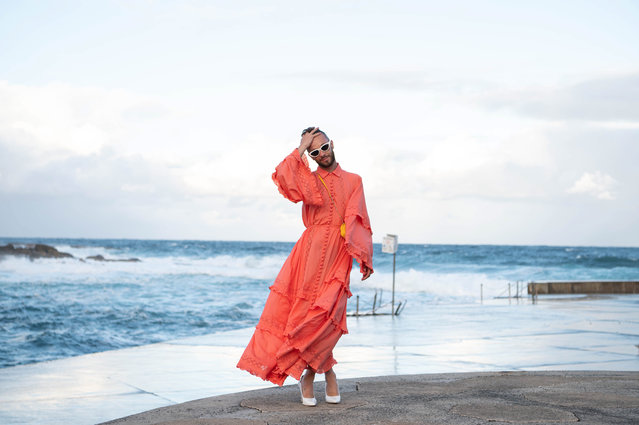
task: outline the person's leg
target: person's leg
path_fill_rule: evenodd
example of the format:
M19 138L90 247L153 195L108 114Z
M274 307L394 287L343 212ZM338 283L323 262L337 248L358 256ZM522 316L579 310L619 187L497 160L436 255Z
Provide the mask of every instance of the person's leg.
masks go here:
M302 375L301 379L302 381L302 387L303 397L308 398L314 398L314 393L313 386L315 375L316 373L309 366Z
M335 396L339 395L339 390L335 372L331 369L325 372L326 392L327 396Z

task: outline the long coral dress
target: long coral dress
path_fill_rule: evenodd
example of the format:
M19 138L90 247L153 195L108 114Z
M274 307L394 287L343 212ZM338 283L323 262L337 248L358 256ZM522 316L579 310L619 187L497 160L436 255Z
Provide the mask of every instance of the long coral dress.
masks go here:
M281 386L288 375L299 380L307 365L320 374L330 370L336 363L332 351L341 336L347 332L346 315L347 300L350 296L349 279L354 257L360 265L372 269L372 233L366 207L361 176L342 170L340 166L330 173L320 168L312 173L305 158L296 149L277 166L272 178L282 195L293 202L303 201L302 216L306 229L294 247L270 289L263 312L254 333L236 367ZM339 235L343 217L346 224L346 236ZM320 182L317 174L321 175L327 187ZM333 201L327 192L329 188Z

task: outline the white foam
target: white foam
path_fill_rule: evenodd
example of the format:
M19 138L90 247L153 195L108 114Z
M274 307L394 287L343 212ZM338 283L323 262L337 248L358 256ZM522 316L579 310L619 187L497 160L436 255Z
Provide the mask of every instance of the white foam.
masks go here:
M149 273L168 274L200 274L230 277L237 277L255 279L274 279L286 259L286 255L255 256L251 255L238 257L229 255L220 255L201 259L195 259L191 257L147 258L137 264L145 268L149 267Z
M479 298L482 284L483 286L483 297L490 297L499 296L507 293L509 281L488 276L481 273L435 273L411 269L404 271L397 271L395 277L395 290L401 292L420 292L443 296L467 296ZM370 278L362 282L358 267L354 267L351 277L351 284L354 290L360 287L369 287L392 291L392 272L382 272L376 271ZM513 296L516 288L512 287Z
M123 274L140 275L203 275L273 280L287 257L283 255L257 256L248 256L236 257L228 255L221 255L212 257L199 259L188 257L153 257L141 258L141 262L106 262L90 260L81 260L77 258L47 259L40 259L30 260L24 257L6 257L0 261L0 280L9 281L14 281L18 275L21 280L37 280L41 282L54 282L83 279L88 282L109 280L122 278ZM118 258L106 253L105 258ZM96 255L96 251L92 251L89 255Z
M106 258L120 258L116 256L105 247L99 246L90 246L68 245L55 245L54 247L61 252L68 253L72 255L77 258L85 258L89 256L94 256L101 255Z
M204 258L196 258L183 256L163 257L143 257L140 262L105 262L90 260L79 260L90 255L102 255L106 258L120 258L107 249L100 247L82 247L60 246L59 250L73 254L76 258L30 260L23 257L6 257L0 261L0 281L13 281L18 280L45 282L81 282L89 284L96 282L124 282L137 281L144 276L163 276L174 275L179 276L202 275L226 278L237 278L273 281L287 258L285 254L262 256L247 255L243 256L221 255ZM417 292L445 296L467 296L479 298L482 283L484 298L507 294L508 281L480 273L456 272L433 272L411 269L396 272L396 290L400 292ZM351 284L355 290L360 287L377 288L390 291L392 287L392 272L378 270L366 281L362 283L359 268L355 263L351 277Z

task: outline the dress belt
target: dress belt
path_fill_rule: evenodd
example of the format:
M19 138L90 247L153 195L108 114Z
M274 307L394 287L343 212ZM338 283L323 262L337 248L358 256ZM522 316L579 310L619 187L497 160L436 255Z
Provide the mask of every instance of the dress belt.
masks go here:
M307 226L306 227L306 228L317 227L339 227L342 225L340 224L311 224Z

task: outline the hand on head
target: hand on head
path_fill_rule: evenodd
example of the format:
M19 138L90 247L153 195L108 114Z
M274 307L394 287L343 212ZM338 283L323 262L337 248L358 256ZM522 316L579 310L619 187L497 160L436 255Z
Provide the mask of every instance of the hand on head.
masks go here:
M302 136L300 144L298 150L301 156L312 144L314 138L322 134L318 127L309 127L302 132Z

